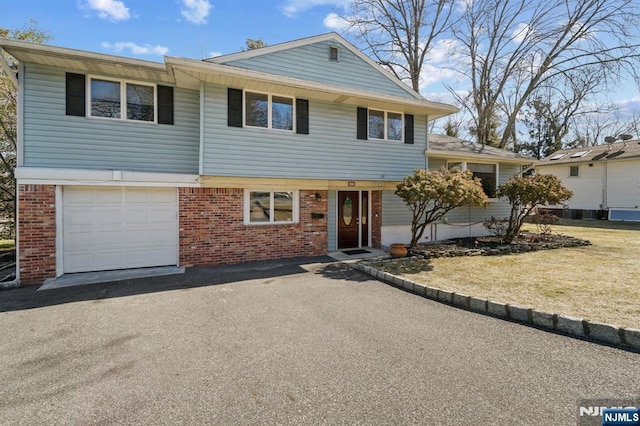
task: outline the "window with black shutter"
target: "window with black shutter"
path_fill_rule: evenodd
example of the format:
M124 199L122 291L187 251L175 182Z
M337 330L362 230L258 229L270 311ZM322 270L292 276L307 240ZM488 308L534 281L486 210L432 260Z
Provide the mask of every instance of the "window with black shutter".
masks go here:
M158 104L158 123L163 124L174 125L174 91L173 87L167 86L161 86L157 86Z
M405 114L405 131L404 140L405 144L414 144L414 116L409 114Z
M228 88L228 126L233 127L243 127L243 105L242 107L243 99L243 94L242 90L230 88Z
M308 107L309 109L309 104L308 100L302 99L296 99L296 132L299 134L309 134L309 114Z
M66 115L75 116L85 116L86 114L85 110L86 106L86 78L84 74L66 73Z
M357 138L363 140L367 140L368 128L368 124L367 126L368 118L368 112L367 108L357 107Z

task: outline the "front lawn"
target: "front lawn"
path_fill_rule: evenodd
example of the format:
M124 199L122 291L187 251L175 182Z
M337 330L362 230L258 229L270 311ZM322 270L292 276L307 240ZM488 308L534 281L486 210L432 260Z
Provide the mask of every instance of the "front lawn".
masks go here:
M625 327L640 328L640 224L600 221L563 220L560 225L553 226L553 232L589 240L592 246L556 249L502 256L487 256L441 258L380 263L375 266L386 271L433 287L497 301L531 307L549 312L574 316L594 321L599 321ZM524 229L535 232L535 226L526 224Z

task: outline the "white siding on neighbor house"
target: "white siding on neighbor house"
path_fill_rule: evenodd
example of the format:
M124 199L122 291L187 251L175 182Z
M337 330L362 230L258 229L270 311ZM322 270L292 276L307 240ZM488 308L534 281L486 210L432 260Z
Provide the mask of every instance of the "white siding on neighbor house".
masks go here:
M356 107L309 100L309 135L303 135L288 131L246 127L240 128L227 126L227 87L206 84L204 108L204 145L203 166L205 175L289 178L308 178L342 180L370 180L389 181L400 180L417 167L424 167L425 161L424 157L426 116L415 116L415 144L407 144L397 141L375 140L358 140L356 136Z
M562 181L562 184L573 192L573 197L560 206L566 205L569 209L586 210L596 210L603 209L605 203L604 184L605 168L609 166L605 163L590 163L594 165L590 168L588 164L574 164L578 169L578 176L570 176L570 164L564 164L554 165L537 168L539 174L550 175L554 175Z
M225 63L234 66L289 77L377 92L409 98L414 98L411 94L392 81L378 69L373 67L348 49L332 41L324 41L280 51ZM330 61L329 56L329 46L339 46L339 61Z
M198 173L199 149L199 92L175 88L174 93L174 125L166 125L72 116L65 115L65 71L56 68L26 63L24 79L24 167L43 167L85 169L106 169L157 172L184 173Z
M636 209L640 208L640 160L634 160L609 162L607 168L607 207L610 209Z

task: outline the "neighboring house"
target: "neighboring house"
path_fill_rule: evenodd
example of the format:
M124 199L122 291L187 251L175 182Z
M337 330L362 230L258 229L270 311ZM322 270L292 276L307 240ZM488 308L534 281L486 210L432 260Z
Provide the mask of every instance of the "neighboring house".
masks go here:
M602 145L558 151L535 163L536 172L540 174L551 174L557 176L567 188L573 191L573 197L563 205L549 206L563 217L576 219L593 218L615 220L640 221L640 140L629 140L628 141Z
M474 176L481 179L484 191L489 198L483 206L467 206L449 212L444 219L429 226L420 242L427 242L455 238L488 235L488 231L483 227L483 221L491 216L508 218L511 207L507 200L496 197L497 187L511 178L520 175L524 168L532 163L532 159L512 152L443 135L429 134L428 141L428 169L437 170L442 167L449 168L455 167L471 170ZM406 225L411 222L411 214L404 202L391 191L384 191L382 196L383 206L383 242L390 243L395 239L402 242L410 240L410 228Z
M18 271L21 284L34 284L68 273L171 265L199 266L288 257L318 255L341 249L384 246L396 241L407 241L407 207L392 193L400 179L427 164L427 121L455 112L456 108L424 99L336 34L332 33L203 61L169 57L160 63L11 40L0 40L0 47L19 60L18 111ZM456 162L498 182L518 173L519 160L497 151L453 141L438 144L436 138L429 147L429 168ZM449 224L475 222L487 214L504 210L503 203L491 202L483 209L451 213Z

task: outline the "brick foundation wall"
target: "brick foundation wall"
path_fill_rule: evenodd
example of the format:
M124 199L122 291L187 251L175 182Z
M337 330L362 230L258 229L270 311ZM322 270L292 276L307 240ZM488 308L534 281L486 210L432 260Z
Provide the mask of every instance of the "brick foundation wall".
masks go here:
M382 191L371 191L371 222L372 226L371 231L372 243L372 247L377 249L381 248L381 239L382 209Z
M41 284L48 278L56 278L56 223L55 200L55 185L18 185L18 195L19 220L18 224L20 281L21 285Z
M311 190L299 191L299 223L288 225L244 225L244 191L240 189L206 188L179 188L179 265L186 267L238 263L248 261L304 256L311 256L327 254L327 191L319 191ZM322 213L324 218L312 219L311 213ZM315 198L316 193L321 194L321 201Z

